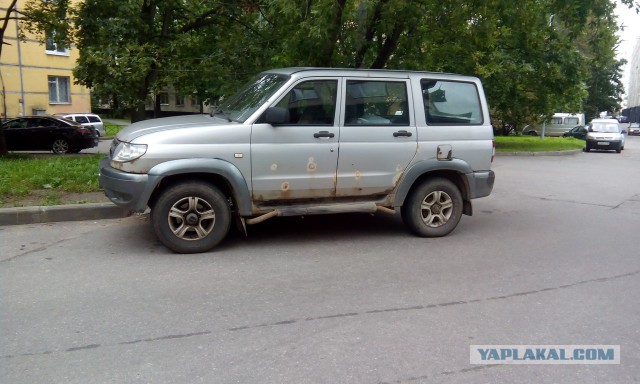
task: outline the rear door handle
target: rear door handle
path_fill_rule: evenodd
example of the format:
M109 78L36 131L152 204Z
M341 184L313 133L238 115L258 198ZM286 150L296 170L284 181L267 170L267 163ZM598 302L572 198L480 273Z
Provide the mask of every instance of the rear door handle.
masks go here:
M401 131L394 132L393 135L395 137L411 137L412 135L412 133L405 130L399 130Z
M336 135L335 134L328 131L322 131L314 133L314 138L332 138Z

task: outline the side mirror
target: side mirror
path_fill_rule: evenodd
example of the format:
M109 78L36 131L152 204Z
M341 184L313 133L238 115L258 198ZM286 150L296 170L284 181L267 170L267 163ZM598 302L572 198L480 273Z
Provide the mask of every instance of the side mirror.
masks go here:
M265 112L260 122L274 125L278 125L285 124L289 123L290 117L288 108L276 107L269 107Z

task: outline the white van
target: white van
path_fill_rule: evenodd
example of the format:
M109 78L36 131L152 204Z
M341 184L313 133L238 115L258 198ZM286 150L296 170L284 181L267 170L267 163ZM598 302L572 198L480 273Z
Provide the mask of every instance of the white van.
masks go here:
M545 136L561 136L566 132L577 126L585 126L585 119L584 114L560 113L555 113L545 127ZM539 136L542 132L542 124L537 124L535 125L527 125L523 130L522 135Z
M69 120L72 120L83 125L87 126L91 125L95 128L99 137L103 137L106 133L105 131L103 122L99 116L95 114L85 113L72 113L68 114L56 114L56 116L59 116Z

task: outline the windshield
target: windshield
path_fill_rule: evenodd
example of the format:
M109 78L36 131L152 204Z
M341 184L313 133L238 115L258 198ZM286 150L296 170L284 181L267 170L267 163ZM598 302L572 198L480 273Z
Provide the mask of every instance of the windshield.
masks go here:
M593 123L592 126L592 132L613 133L619 133L619 128L618 124L612 123Z
M250 116L271 96L288 80L289 76L274 74L260 74L255 78L244 86L240 91L223 103L216 109L215 114L220 114L232 121L243 122Z

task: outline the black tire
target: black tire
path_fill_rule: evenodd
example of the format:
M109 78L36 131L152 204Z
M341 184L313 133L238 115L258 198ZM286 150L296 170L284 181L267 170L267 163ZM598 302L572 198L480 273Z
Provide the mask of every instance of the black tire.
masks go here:
M51 147L53 153L57 154L61 154L68 153L70 148L69 147L69 143L64 139L60 138L54 140Z
M231 214L229 205L225 196L219 189L210 184L202 182L186 182L172 186L162 192L151 211L151 221L155 232L159 240L168 248L177 253L197 253L209 251L223 240L229 231Z
M422 237L438 237L445 236L454 230L458 224L462 215L463 207L463 201L461 192L455 184L448 179L440 178L436 178L425 181L415 188L404 203L401 210L403 222L415 234Z
M538 136L538 134L534 131L529 131L528 134L530 136Z
M589 152L591 148L590 147L588 144L585 144L584 150L585 152Z

